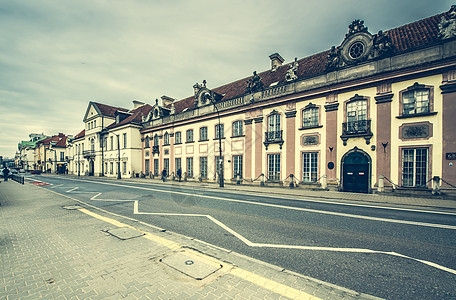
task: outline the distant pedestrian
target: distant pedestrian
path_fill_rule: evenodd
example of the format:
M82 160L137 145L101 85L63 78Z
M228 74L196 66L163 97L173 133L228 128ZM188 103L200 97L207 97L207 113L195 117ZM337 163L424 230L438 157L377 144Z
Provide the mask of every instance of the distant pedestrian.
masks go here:
M182 170L179 168L176 173L178 178L178 181L181 182Z
M6 181L4 182L8 181L8 176L10 172L8 168L6 166L3 170L4 181Z
M165 169L163 169L162 174L161 172L163 182L167 181L166 180L167 174L167 170Z

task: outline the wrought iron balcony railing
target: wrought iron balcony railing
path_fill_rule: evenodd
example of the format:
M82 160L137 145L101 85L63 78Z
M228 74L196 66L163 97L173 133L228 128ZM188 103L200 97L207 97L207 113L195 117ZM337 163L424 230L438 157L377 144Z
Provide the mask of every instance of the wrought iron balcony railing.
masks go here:
M88 158L95 157L96 155L95 150L84 150L83 152L83 156L84 158Z
M264 144L267 150L269 144L279 144L281 149L284 142L283 139L282 133L283 131L281 130L277 130L279 131L271 131L265 132L265 139Z
M366 141L366 144L369 144L371 139L373 135L371 129L371 120L358 120L360 121L355 121L342 123L342 133L341 138L343 141L344 145L346 145L349 138L356 137L364 137Z

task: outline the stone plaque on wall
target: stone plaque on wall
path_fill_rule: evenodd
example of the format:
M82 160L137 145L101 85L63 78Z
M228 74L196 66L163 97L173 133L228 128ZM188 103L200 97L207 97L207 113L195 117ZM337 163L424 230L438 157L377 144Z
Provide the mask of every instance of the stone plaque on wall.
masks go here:
M302 145L305 146L314 145L318 145L319 143L319 135L307 135L302 138Z
M430 129L428 124L423 124L419 125L405 126L402 129L402 138L404 139L408 139L425 138L429 137Z

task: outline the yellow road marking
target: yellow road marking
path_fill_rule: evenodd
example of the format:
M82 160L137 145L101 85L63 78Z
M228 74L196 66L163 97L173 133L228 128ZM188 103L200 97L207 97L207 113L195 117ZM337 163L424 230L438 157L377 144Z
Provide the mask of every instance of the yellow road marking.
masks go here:
M296 289L274 281L237 267L234 267L227 273L257 285L263 288L291 299L319 300L321 299L317 297ZM142 237L167 247L172 250L176 250L182 247L180 244L161 237L150 233L139 230L131 226L110 218L102 216L84 208L77 209L88 215L118 227L128 227L146 234ZM216 260L209 256L206 257L212 261ZM199 256L206 256L205 254L198 253ZM222 265L227 263L218 262Z

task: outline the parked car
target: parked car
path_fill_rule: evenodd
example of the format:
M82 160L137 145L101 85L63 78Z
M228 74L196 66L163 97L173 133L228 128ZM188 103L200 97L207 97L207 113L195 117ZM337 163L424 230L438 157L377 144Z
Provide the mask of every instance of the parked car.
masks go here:
M19 172L20 174L24 174L27 172L23 169L20 169Z
M41 171L39 170L31 170L30 173L33 174L41 174Z

